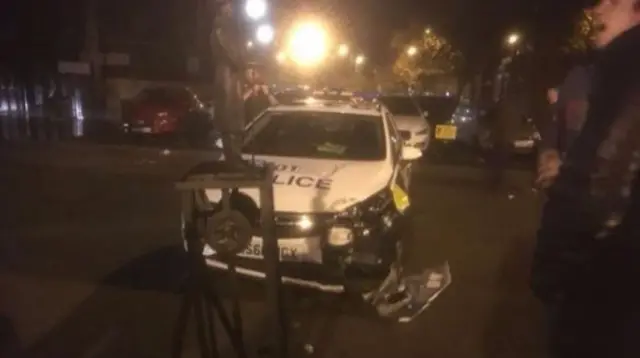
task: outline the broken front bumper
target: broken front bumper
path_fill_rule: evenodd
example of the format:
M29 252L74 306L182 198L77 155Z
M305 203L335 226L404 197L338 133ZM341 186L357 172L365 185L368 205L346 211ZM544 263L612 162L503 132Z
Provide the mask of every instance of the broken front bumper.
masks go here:
M400 233L399 216L373 224L350 227L354 236L350 244L342 245L329 244L336 238L329 234L336 228L335 223L328 226L319 225L318 230L313 230L305 235L300 235L289 227L280 227L278 243L280 254L280 269L283 282L328 292L340 292L349 291L364 292L377 288L388 274L391 264L397 259L397 249ZM243 276L259 279L265 279L265 262L262 255L262 238L254 236L245 251L235 257L236 272ZM228 263L209 248L205 248L204 255L208 266L222 270L228 270Z
M280 262L280 269L283 283L329 292L338 293L349 291L366 292L377 287L384 279L388 275L390 267L396 256L396 242L394 237L369 236L365 238L361 237L357 238L353 245L342 247L332 247L323 242L321 237L305 239L279 239L281 257ZM265 279L265 259L254 257L248 257L243 253L235 258L236 272L243 276L256 279ZM228 270L228 262L211 251L204 256L208 266L220 270ZM292 247L305 247L309 250L299 250L297 257L287 256L287 251L291 253ZM297 245L288 245L287 241L296 241ZM301 246L301 240L307 243Z

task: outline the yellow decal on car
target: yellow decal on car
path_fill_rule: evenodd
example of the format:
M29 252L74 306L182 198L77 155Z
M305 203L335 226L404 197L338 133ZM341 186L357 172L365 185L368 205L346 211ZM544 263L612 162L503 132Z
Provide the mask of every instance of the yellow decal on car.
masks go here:
M392 191L393 199L395 205L397 209L400 213L404 213L410 205L409 195L399 186L395 184L391 187Z

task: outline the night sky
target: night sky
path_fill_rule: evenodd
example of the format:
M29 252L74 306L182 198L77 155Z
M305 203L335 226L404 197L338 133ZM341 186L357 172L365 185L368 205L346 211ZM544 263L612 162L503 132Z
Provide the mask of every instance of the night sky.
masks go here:
M413 22L424 24L447 36L461 47L477 50L496 46L504 33L510 29L522 29L548 37L567 29L568 19L586 3L581 0L359 0L279 0L273 4L289 11L313 12L331 19L345 37L349 38L376 63L387 63L391 57L389 42L393 31ZM4 43L19 43L21 48L40 53L48 51L53 43L77 43L82 37L83 0L4 0L1 15L0 41ZM191 36L188 28L193 22L193 18L189 15L193 8L193 0L99 0L103 31L108 34L110 41L179 42Z

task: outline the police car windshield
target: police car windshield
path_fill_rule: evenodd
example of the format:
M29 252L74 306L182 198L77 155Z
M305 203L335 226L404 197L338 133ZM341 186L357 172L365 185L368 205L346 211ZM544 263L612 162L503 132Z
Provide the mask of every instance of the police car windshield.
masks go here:
M384 104L393 115L406 116L419 116L421 115L418 107L415 102L411 97L405 96L384 96L379 98L380 102Z
M357 114L326 112L300 112L267 112L252 125L248 130L243 153L257 155L300 157L315 159L355 160L364 161L385 159L386 151L382 121L378 117Z

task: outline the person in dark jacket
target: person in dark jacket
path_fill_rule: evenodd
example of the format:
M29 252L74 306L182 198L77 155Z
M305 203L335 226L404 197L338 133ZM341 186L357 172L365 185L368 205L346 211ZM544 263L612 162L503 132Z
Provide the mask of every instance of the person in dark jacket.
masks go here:
M588 98L591 81L592 65L578 65L571 70L557 91L557 97L555 102L551 104L553 113L551 122L543 132L538 161L538 176L537 181L539 187L546 188L551 184L557 175L562 159L580 131L585 120L588 106Z
M549 315L549 331L550 356L561 358L640 357L640 290L636 287L640 281L640 187L638 172L640 165L640 74L637 70L640 55L640 0L604 0L595 9L598 28L596 42L601 49L596 60L587 117L582 129L568 151L555 181L548 190L548 199L544 206L534 256L531 282L534 293L544 304Z
M247 124L270 106L275 105L279 102L277 100L273 95L267 85L263 83L259 76L254 69L249 69L247 72L247 83L243 95L245 114L245 124Z

